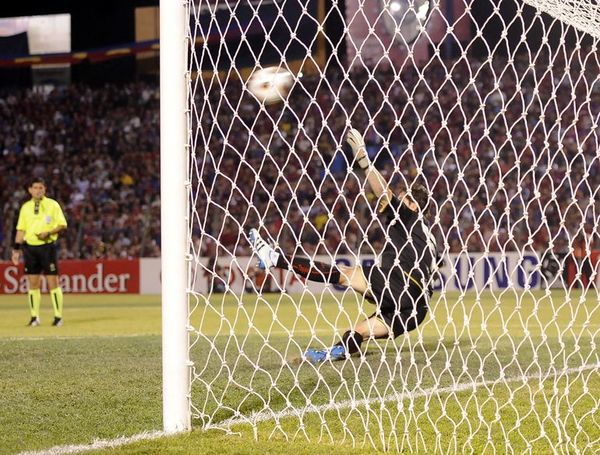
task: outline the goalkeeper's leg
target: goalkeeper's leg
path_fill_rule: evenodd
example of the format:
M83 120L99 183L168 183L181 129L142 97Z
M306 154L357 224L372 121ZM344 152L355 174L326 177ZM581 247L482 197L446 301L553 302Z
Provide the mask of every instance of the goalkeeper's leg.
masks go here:
M341 266L335 264L328 264L312 260L308 258L295 256L289 257L281 253L276 252L273 248L264 241L256 229L252 229L249 234L250 242L259 258L259 265L263 268L269 268L274 267L292 270L299 275L313 281L351 287L358 292L365 293L368 288L368 284L360 266L355 267Z
M399 312L384 312L378 311L367 319L359 323L352 329L345 332L342 336L342 340L329 348L323 349L308 349L305 353L306 359L312 363L318 364L327 360L340 360L348 358L351 355L360 352L363 341L371 339L381 339L390 337L390 333L395 339L402 334L413 330L424 320L427 313L427 305L419 304L416 307L404 309Z
M341 341L330 348L317 350L309 349L304 356L313 363L319 363L328 359L335 360L340 360L360 351L363 340L386 338L392 336L396 338L402 334L413 330L424 320L428 310L428 295L416 282L408 281L403 273L393 273L389 270L381 270L378 266L367 271L369 278L369 283L367 297L377 305L377 311L371 316L343 334Z
M405 333L413 330L423 322L428 311L428 300L427 293L414 282L407 282L403 275L398 274L394 275L388 271L382 275L378 268L375 275L371 269L370 278L369 296L374 301L377 307L377 311L367 319L358 324L351 330L344 333L341 342L337 344L337 352L350 355L360 351L362 340L387 338L391 335L396 338ZM391 279L388 283L381 280L384 274Z

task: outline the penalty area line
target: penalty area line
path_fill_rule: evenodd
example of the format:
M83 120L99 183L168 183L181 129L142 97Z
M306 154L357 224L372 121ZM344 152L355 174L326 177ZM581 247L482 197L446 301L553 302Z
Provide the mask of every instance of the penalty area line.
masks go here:
M581 366L542 373L509 377L501 380L476 381L445 387L434 387L414 392L405 392L390 394L380 398L371 398L333 402L322 405L311 405L296 409L289 409L276 412L260 411L247 416L237 416L212 425L208 425L205 429L230 430L232 426L242 424L249 424L253 425L262 422L291 417L301 417L307 414L319 414L332 410L353 409L377 403L400 401L428 397L443 394L458 393L501 384L518 383L526 383L533 380L545 380L587 371L600 369L600 363Z

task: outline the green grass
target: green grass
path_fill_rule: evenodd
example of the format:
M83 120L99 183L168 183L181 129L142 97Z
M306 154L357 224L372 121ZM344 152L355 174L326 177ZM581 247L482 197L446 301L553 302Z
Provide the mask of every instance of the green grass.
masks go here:
M65 326L58 328L50 326L52 315L47 295L42 304L42 327L30 328L25 326L29 316L24 297L1 297L0 303L0 453L14 453L19 451L48 448L55 445L87 443L96 438L113 438L118 435L133 434L149 429L161 429L161 415L160 306L159 297L67 295L65 299Z
M188 434L139 442L109 451L117 453L365 453L387 450L420 453L474 452L487 453L504 452L508 443L514 452L548 453L554 451L593 453L600 450L600 371L592 368L559 375L560 370L599 364L597 346L600 339L600 301L595 293L582 300L578 293L518 293L437 296L425 323L409 336L370 343L367 356L319 366L289 364L308 346L330 345L341 331L373 310L348 293L340 304L329 294L319 298L279 295L265 297L245 296L241 303L233 296L214 296L210 302L192 302L194 381L192 387L195 430ZM64 327L51 328L52 315L47 297L43 302L42 327L27 328L28 313L24 297L0 297L0 454L48 448L58 445L87 444L96 439L110 439L161 429L160 297L67 295ZM469 390L456 389L458 384L479 384ZM290 410L308 408L313 411L292 414ZM258 420L249 425L250 414Z

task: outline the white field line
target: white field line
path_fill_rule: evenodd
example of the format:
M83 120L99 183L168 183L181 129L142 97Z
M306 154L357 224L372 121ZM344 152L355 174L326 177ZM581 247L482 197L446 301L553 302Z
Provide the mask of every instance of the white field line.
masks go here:
M363 406L383 402L411 400L436 395L462 392L494 385L521 382L525 383L532 380L548 379L590 370L600 369L600 363L596 363L574 368L569 368L543 374L524 375L497 380L481 381L458 384L446 387L425 389L417 392L405 392L388 395L378 399L370 399L348 400L336 403L330 403L322 405L312 405L301 408L276 412L261 411L253 413L246 417L239 417L231 418L213 425L208 426L207 429L228 429L235 425L242 424L255 424L261 422L289 417L301 417L310 413L321 413L332 410L353 409Z
M22 452L18 455L58 455L79 453L86 451L104 449L114 448L139 441L156 439L168 435L161 431L155 431L153 432L146 432L128 437L121 437L110 440L96 440L89 444L58 446L52 448L39 451L34 451Z
M160 333L134 333L124 335L110 334L83 336L52 336L52 335L37 337L0 337L0 341L34 341L57 340L77 340L95 338L105 338L109 339L116 338L131 338L149 336L160 336ZM295 330L274 330L270 331L266 330L262 331L258 330L258 333L262 333L270 335L290 337L301 335L311 335L313 331L309 329L299 329ZM321 328L314 330L315 335L323 334L324 335L333 333L335 329L325 328ZM219 334L213 333L202 333L204 337L230 336L229 330ZM489 328L502 328L506 326L502 324L489 323L485 325ZM239 331L235 333L242 335L257 333L256 326L252 331ZM584 324L572 324L571 330L584 328ZM473 333L480 333L483 331L473 331ZM588 323L585 327L589 327Z
M0 337L0 341L36 341L59 340L77 340L105 338L105 339L128 338L142 337L149 336L160 336L159 333L135 333L131 334L126 334L122 335L112 334L95 335L83 336L78 335L76 336L70 336L66 335L62 336L52 336L54 335L31 337L6 337L4 338Z
M106 339L123 338L131 338L149 336L154 336L159 337L161 333L139 333L141 334L111 335L70 336L51 336L53 335L38 337L8 337L4 338L0 337L0 341L35 341L58 340L76 340L104 338ZM303 330L293 330L288 331L282 330L276 330L269 332L265 329L264 333L271 335L283 336L287 337L297 335L309 335L313 333L313 331L307 329ZM334 329L323 328L323 329L314 330L315 334L334 334ZM211 333L209 334L201 334L207 337L224 336L230 336L229 330L220 334ZM251 332L241 332L236 332L236 333L245 335L247 333L254 334L255 331Z
M447 387L426 389L418 392L407 392L388 395L380 399L347 400L342 402L316 406L312 405L297 409L277 412L262 412L254 413L247 417L231 418L214 425L210 425L204 429L228 429L235 425L242 424L254 424L270 420L292 417L298 417L313 413L321 413L331 410L352 409L374 403L394 401L400 401L425 397L441 394L463 392L497 384L503 384L543 379L543 380L586 371L600 369L600 362L575 368L569 368L543 374L524 375L506 378L504 380L484 381L465 383ZM44 450L23 452L18 455L58 455L79 453L91 450L114 448L131 443L143 440L152 440L168 435L160 430L153 432L146 432L128 437L121 437L110 440L96 440L90 444L59 446Z

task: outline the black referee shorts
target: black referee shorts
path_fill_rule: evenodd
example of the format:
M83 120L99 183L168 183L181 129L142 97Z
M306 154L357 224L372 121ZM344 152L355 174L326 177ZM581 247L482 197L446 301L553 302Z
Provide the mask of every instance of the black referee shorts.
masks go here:
M411 279L398 267L387 269L375 265L362 268L369 285L370 293L365 296L378 307L374 315L383 320L392 330L395 337L415 329L424 319L428 310L428 291L422 289L420 285Z
M57 250L57 246L54 242L52 243L35 246L25 244L23 246L24 266L25 274L36 275L43 273L47 275L58 275Z

